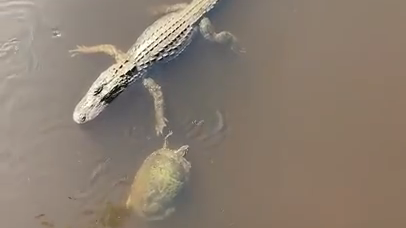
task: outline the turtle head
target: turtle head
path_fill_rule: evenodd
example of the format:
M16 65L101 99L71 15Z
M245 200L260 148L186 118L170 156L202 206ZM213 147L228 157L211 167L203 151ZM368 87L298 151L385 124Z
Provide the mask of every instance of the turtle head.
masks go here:
M179 148L179 149L175 151L175 154L182 156L182 157L185 156L189 148L189 147L188 145L184 145Z

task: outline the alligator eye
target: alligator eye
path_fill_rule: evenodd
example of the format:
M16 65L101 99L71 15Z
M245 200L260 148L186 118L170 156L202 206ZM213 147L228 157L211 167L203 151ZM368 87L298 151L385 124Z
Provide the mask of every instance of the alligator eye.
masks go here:
M94 91L94 95L96 95L100 94L103 89L103 85L99 87Z

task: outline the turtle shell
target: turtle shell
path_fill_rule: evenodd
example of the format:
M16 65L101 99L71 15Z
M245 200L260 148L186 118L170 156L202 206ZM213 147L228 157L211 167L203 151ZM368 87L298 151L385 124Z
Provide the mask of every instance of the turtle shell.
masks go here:
M152 153L146 158L135 176L134 181L131 187L131 191L127 201L127 207L132 209L140 216L148 220L160 220L165 218L175 211L174 200L189 179L191 164L183 157L184 153L179 153L179 150L173 150L166 148L162 148Z

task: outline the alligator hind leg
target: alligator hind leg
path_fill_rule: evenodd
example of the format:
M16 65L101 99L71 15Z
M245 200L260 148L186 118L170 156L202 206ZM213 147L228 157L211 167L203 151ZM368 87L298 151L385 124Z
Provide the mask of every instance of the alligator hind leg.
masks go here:
M214 27L209 19L205 17L201 20L199 25L200 29L200 33L202 34L204 38L210 41L223 44L230 44L233 51L239 53L246 53L245 48L240 47L238 40L231 32L227 31L222 31L218 33L216 33Z
M104 53L112 57L118 62L126 58L126 54L122 51L117 48L113 45L109 44L102 44L100 45L90 46L86 46L78 45L76 49L70 50L68 51L70 52L72 57L80 53L88 54L93 53Z
M165 4L157 6L151 8L150 11L153 15L162 15L179 11L185 8L190 4L188 3L176 3L178 4L169 5Z
M158 135L162 134L163 130L167 125L166 126L167 119L165 118L164 111L164 105L165 107L164 99L161 87L151 78L146 78L144 79L143 80L143 84L145 88L146 88L153 98L154 102L155 115L155 119L156 123L155 128L157 135Z

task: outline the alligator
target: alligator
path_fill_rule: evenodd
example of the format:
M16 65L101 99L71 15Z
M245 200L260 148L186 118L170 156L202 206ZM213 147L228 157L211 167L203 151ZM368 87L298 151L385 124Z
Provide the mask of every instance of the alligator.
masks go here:
M73 119L77 124L82 124L94 119L131 84L136 81L141 81L153 99L155 111L155 129L157 135L161 135L168 122L164 114L164 97L160 85L147 74L151 68L158 64L165 63L179 56L191 42L198 32L206 39L215 43L230 45L231 50L237 53L245 53L245 48L241 47L236 37L231 32L227 31L216 32L211 22L205 15L218 4L222 0L193 0L189 3L179 3L171 5L161 5L153 7L151 14L162 16L144 30L144 31L126 53L111 44L103 44L92 46L84 46L78 45L75 49L69 50L72 57L80 53L104 53L114 58L115 62L109 68L102 72L76 106L73 113Z

